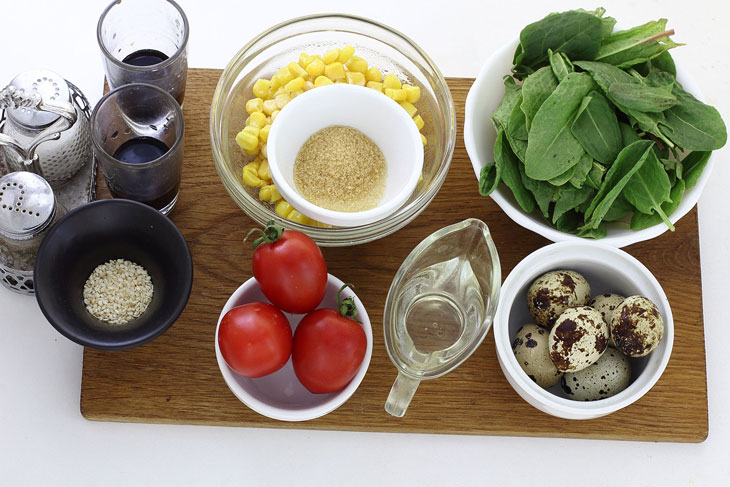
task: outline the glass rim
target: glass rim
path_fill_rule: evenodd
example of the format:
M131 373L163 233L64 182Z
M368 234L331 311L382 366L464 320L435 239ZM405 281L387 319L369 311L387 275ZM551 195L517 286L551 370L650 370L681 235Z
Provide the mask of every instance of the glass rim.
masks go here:
M178 11L182 18L184 27L183 40L180 46L175 53L162 62L149 66L135 66L121 61L114 56L105 45L102 39L102 25L108 13L116 6L121 4L123 0L113 0L104 10L101 15L97 24L97 41L104 57L120 67L130 71L143 72L147 72L167 67L176 61L186 49L189 37L189 23L186 15L180 6L173 0L160 0L171 5Z
M121 167L128 168L132 167L143 168L147 168L160 163L164 159L179 147L183 143L185 127L182 109L179 104L171 94L157 86L145 83L132 83L123 85L111 90L101 98L94 108L90 118L91 132L91 137L93 148L103 153L109 158L106 162L114 163ZM157 158L143 163L128 163L117 159L104 148L95 136L96 119L99 111L103 104L108 101L111 97L119 92L131 88L140 88L151 89L163 95L172 105L180 122L180 134L176 138L169 150Z

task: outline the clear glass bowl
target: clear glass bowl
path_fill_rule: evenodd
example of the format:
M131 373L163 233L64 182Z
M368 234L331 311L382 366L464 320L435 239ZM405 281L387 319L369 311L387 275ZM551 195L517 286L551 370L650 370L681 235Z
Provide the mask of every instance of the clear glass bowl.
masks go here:
M411 40L397 31L371 20L343 14L325 14L296 18L273 27L253 39L237 53L222 74L213 97L210 121L211 142L215 165L225 187L233 199L248 215L261 224L271 220L306 233L322 246L346 246L366 243L389 235L412 221L434 198L444 181L453 155L456 137L456 120L453 100L445 80L431 59ZM235 136L244 126L248 114L245 109L245 102L252 97L252 85L258 78L269 78L283 66L298 60L300 53L323 54L327 49L352 45L356 53L385 74L394 73L403 81L421 87L421 99L415 104L425 123L422 132L429 141L425 149L422 179L410 199L398 210L387 218L367 225L345 228L327 228L304 225L281 218L275 213L273 205L258 200L258 188L248 188L242 181L242 167L252 159L245 156L236 143Z

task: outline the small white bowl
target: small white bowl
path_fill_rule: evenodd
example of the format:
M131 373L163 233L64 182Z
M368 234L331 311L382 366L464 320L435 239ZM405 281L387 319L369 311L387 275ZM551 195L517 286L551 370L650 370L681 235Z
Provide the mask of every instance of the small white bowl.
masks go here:
M267 143L267 154L273 181L284 198L301 213L320 222L343 227L359 226L382 220L396 211L405 203L416 188L423 166L424 152L419 130L407 112L395 101L372 89L343 83L314 88L296 97L283 108L272 125ZM382 200L376 208L358 212L342 212L322 208L306 200L297 190L294 182L293 169L297 154L308 138L318 131L333 125L349 126L358 130L371 139L381 150L386 161L387 170L386 187Z
M491 121L492 114L504 96L503 76L511 73L513 55L520 39L515 39L498 50L485 62L467 95L465 106L464 139L465 146L478 180L482 167L494 160L493 151L496 133ZM519 225L555 242L564 241L580 241L585 239L569 233L562 232L548 225L537 210L527 215L518 205L509 189L501 184L490 196L511 219ZM599 242L619 248L659 236L668 229L664 222L645 229L636 231L617 225L608 225L607 235ZM668 218L674 224L695 206L710 176L714 162L714 153L710 158L699 179L694 187L686 191L679 206ZM696 82L685 73L677 62L677 79L687 91L702 101L702 95Z
M227 301L220 314L215 335L215 350L219 368L228 387L240 401L253 410L269 418L285 421L306 421L326 415L345 403L356 390L367 372L372 354L373 339L370 321L366 311L360 299L356 296L357 316L361 322L367 338L366 354L355 376L345 388L337 392L325 394L313 394L301 385L294 372L291 357L283 368L269 375L253 379L241 376L228 366L222 356L218 342L218 332L222 318L231 309L237 306L253 302L269 302L262 293L257 281L252 277L240 286ZM318 308L336 308L336 294L344 283L328 273L328 282L325 296ZM294 330L305 315L284 313ZM348 289L343 292L343 296L351 296L355 294Z
M504 282L493 327L498 361L507 380L518 394L531 405L548 414L567 419L592 419L612 413L635 402L650 390L661 376L669 360L673 345L673 317L667 297L657 280L643 264L627 253L614 247L594 242L574 241L556 243L540 248L518 263ZM543 389L527 376L518 363L512 349L512 339L522 325L533 322L527 308L527 291L532 282L545 272L562 269L575 270L586 278L591 287L591 296L601 293L612 292L626 296L643 295L656 304L664 320L664 335L657 349L646 357L630 359L632 368L632 383L623 391L611 397L595 401L583 402L562 397L559 383L548 390Z

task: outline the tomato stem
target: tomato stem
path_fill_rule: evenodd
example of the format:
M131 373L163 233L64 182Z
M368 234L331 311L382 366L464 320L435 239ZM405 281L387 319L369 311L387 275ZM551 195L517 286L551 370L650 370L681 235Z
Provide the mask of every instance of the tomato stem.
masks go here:
M356 305L354 301L354 295L344 299L345 300L341 299L341 294L344 289L350 287L348 288L354 289L354 285L345 283L339 290L337 294L337 304L339 313L344 317L351 319L361 324L361 321L357 319L357 309Z
M273 243L278 241L281 237L286 228L276 224L272 219L266 225L263 230L260 228L252 228L248 233L244 239L245 242L254 232L258 232L262 235L255 240L254 239L253 246L254 250L263 243Z

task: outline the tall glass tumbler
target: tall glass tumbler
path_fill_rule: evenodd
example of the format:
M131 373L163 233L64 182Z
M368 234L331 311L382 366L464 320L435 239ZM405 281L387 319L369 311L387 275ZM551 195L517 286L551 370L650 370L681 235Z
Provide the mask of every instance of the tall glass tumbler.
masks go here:
M182 105L184 97L187 77L187 43L189 35L189 23L183 11L173 0L115 0L105 10L99 20L97 28L97 37L103 56L107 81L112 89L126 84L137 83L153 84L167 91Z
M170 94L158 87L144 84L130 84L118 88L106 94L99 102L92 113L91 128L94 153L100 164L107 185L113 197L129 199L141 202L160 210L164 214L168 214L173 208L178 198L182 171L184 148L184 122L181 107Z

